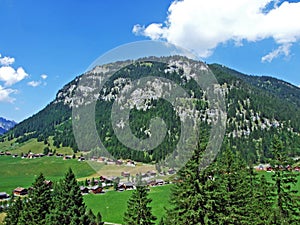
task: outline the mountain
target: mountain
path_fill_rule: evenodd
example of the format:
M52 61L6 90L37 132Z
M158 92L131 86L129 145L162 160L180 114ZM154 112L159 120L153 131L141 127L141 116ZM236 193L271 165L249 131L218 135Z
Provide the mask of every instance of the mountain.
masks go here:
M128 61L118 62L96 67L92 70L79 76L59 90L54 100L41 111L20 123L2 137L2 142L12 140L16 143L26 143L31 139L35 138L39 141L46 141L52 138L54 147L68 146L72 147L74 152L78 151L72 127L72 109L88 103L93 98L97 99L95 106L95 119L96 129L101 140L106 149L117 158L129 158L143 162L158 161L173 151L176 145L180 140L181 130L180 125L182 116L188 118L197 115L201 120L201 128L210 130L217 118L216 113L208 107L213 104L208 97L209 91L202 90L193 78L197 72L206 70L204 63L177 56L158 58L146 58L136 62ZM248 162L266 162L271 156L269 149L273 135L277 134L281 136L290 155L293 156L300 155L300 117L299 113L300 107L300 89L284 81L272 77L247 75L218 64L212 64L208 66L219 82L213 86L216 90L224 95L227 109L226 134L223 145L228 144L242 155ZM129 105L130 111L129 126L136 137L143 139L151 137L150 120L156 117L162 118L166 124L167 135L160 145L148 152L140 151L132 151L117 138L111 123L112 107L117 95L124 89L130 89L136 79L145 79L150 76L169 80L183 88L189 96L185 103L192 103L192 108L182 109L175 111L170 102L160 98L159 89L169 89L154 82L148 83L145 91L132 92L134 100ZM101 82L99 77L108 72L113 74L99 91L95 88ZM93 150L94 146L88 141L78 147L85 150ZM91 132L85 132L84 126L90 124L83 124L81 128L85 136L89 136ZM90 91L91 99L83 97L86 90ZM89 80L89 85L84 85L83 80ZM172 95L171 91L163 94ZM149 100L141 100L146 96ZM117 126L124 126L120 122ZM86 113L87 118L91 113Z
M6 132L15 126L17 123L14 121L7 120L1 117L0 118L0 135L4 134Z

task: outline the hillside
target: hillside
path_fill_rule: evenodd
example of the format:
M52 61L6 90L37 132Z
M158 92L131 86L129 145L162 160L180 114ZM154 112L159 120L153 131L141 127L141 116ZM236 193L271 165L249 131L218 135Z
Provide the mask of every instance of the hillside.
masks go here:
M14 127L17 123L15 121L11 121L4 118L0 117L0 135L4 134L6 132L10 129Z
M248 162L264 162L271 157L269 150L271 138L275 133L283 137L290 156L300 155L300 117L299 113L300 105L300 89L286 82L271 77L259 76L250 76L217 64L213 64L208 66L216 77L219 83L216 88L225 94L227 109L227 121L226 136L224 140L236 149ZM117 158L130 158L142 162L158 161L173 151L180 138L180 120L179 116L168 102L154 95L149 102L140 101L138 94L131 106L130 117L130 127L136 137L143 139L149 137L149 128L150 120L155 117L161 117L165 121L168 134L161 144L151 151L147 153L139 151L131 151L118 140L110 123L111 115L111 108L118 93L126 86L130 85L135 80L149 76L165 78L181 86L186 90L193 105L193 111L183 110L182 114L190 116L198 114L201 119L201 127L209 130L215 115L209 109L209 103L207 99L207 93L200 89L194 80L187 74L195 68L203 68L203 63L180 57L167 57L161 62L154 62L144 58L144 62L136 62L128 65L113 74L97 96L95 123L100 139L106 148ZM58 92L55 99L41 111L17 125L1 138L2 142L21 143L26 144L30 139L35 138L41 142L53 137L53 145L57 147L70 146L76 153L78 149L72 129L72 107L76 106L75 92L84 88L80 84L83 75L96 82L99 76L104 69L113 71L124 62L117 62L101 67L97 67L67 84ZM145 93L140 93L140 97L152 88L157 88L157 84L152 84ZM91 150L87 144L84 150Z

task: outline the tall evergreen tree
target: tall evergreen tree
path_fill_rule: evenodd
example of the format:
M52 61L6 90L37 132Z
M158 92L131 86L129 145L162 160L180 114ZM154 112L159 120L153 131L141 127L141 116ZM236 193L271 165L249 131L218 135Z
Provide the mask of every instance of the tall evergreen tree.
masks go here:
M218 173L215 178L214 184L215 188L212 193L213 205L213 215L211 215L211 218L214 222L214 224L246 224L250 221L253 221L255 212L254 211L254 204L251 191L252 190L251 183L251 177L245 163L236 155L227 146L220 156L217 163Z
M57 225L64 224L75 225L79 224L88 225L92 223L86 213L86 207L83 201L83 198L81 194L80 189L73 172L70 168L65 176L65 178L59 181L55 186L53 195L54 203L47 218L47 223L50 224Z
M127 204L127 210L124 215L124 224L129 225L153 225L156 218L152 213L151 211L151 207L148 205L150 204L152 200L148 198L147 187L141 183L141 178L139 175L139 180L137 184L136 190L133 191L131 196Z
M51 193L50 187L45 183L45 179L42 173L36 178L36 179L31 190L30 189L28 197L27 199L24 203L24 205L23 210L19 219L19 224L36 225L44 225L46 221L46 216L49 212L50 208L52 204Z
M299 224L300 218L300 214L299 209L300 205L299 198L294 195L299 191L295 190L295 185L297 182L297 178L298 174L292 172L292 171L287 168L292 165L292 160L287 156L287 152L283 145L283 143L278 136L274 136L273 143L272 141L271 151L273 155L273 160L271 161L271 165L274 171L272 178L274 184L276 201L275 199L276 211L273 220L273 224Z
M171 208L167 209L166 218L163 222L167 224L178 225L185 224L189 225L200 224L207 224L207 212L212 209L208 206L209 198L209 194L212 190L213 169L210 167L200 171L199 166L202 158L203 152L206 147L206 143L204 139L196 149L192 157L181 170L179 170L177 174L179 181L174 187L172 191L170 202L171 204Z
M11 198L7 212L4 222L5 224L10 225L17 225L19 221L19 218L23 209L23 203L19 196L15 201L14 198Z

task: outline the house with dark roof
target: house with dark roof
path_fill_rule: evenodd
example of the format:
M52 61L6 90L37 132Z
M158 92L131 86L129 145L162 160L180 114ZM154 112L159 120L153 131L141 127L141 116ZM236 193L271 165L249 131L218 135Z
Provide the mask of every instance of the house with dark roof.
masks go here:
M0 199L5 199L9 197L9 195L5 192L0 192Z
M16 187L18 188L14 189L13 194L17 196L21 196L26 195L28 194L28 190L26 188L20 187Z
M103 188L97 185L94 186L90 188L91 192L95 194L102 193L103 189Z

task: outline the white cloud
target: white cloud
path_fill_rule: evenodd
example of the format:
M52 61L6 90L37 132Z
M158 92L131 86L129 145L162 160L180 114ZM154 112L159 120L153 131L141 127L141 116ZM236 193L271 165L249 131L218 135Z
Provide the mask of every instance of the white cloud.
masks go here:
M288 56L290 53L291 44L284 44L286 45L282 45L278 47L278 48L273 51L262 57L262 62L270 62L275 58L276 58L281 55Z
M0 102L7 102L11 103L15 101L15 98L11 97L10 95L17 92L18 91L11 89L7 88L3 88L0 84Z
M31 81L27 83L27 85L32 87L36 87L40 85L41 85L41 81Z
M14 63L15 61L15 59L10 57L2 57L1 53L0 55L0 65L7 66L8 66Z
M42 74L41 77L43 80L47 79L48 76L46 74Z
M175 44L197 52L201 57L208 57L219 44L234 41L237 45L241 45L243 41L254 42L266 39L271 38L280 46L276 50L263 57L262 61L271 61L276 57L289 54L291 45L300 40L300 2L296 3L290 3L286 0L280 5L278 0L229 0L225 1L215 0L187 0L179 1L175 0L168 9L168 16L164 24L158 23L153 23L145 27L138 24L133 27L133 32L138 35L143 35L155 40L160 39L164 39L173 44Z
M15 69L10 65L13 64L15 61L15 59L10 57L2 57L0 53L0 81L3 81L5 86L10 86L26 78L28 75L21 66L17 69Z
M0 67L0 81L4 81L5 82L5 86L10 86L22 80L28 76L28 75L24 70L22 67L20 67L16 70L13 68L9 66L4 66Z

